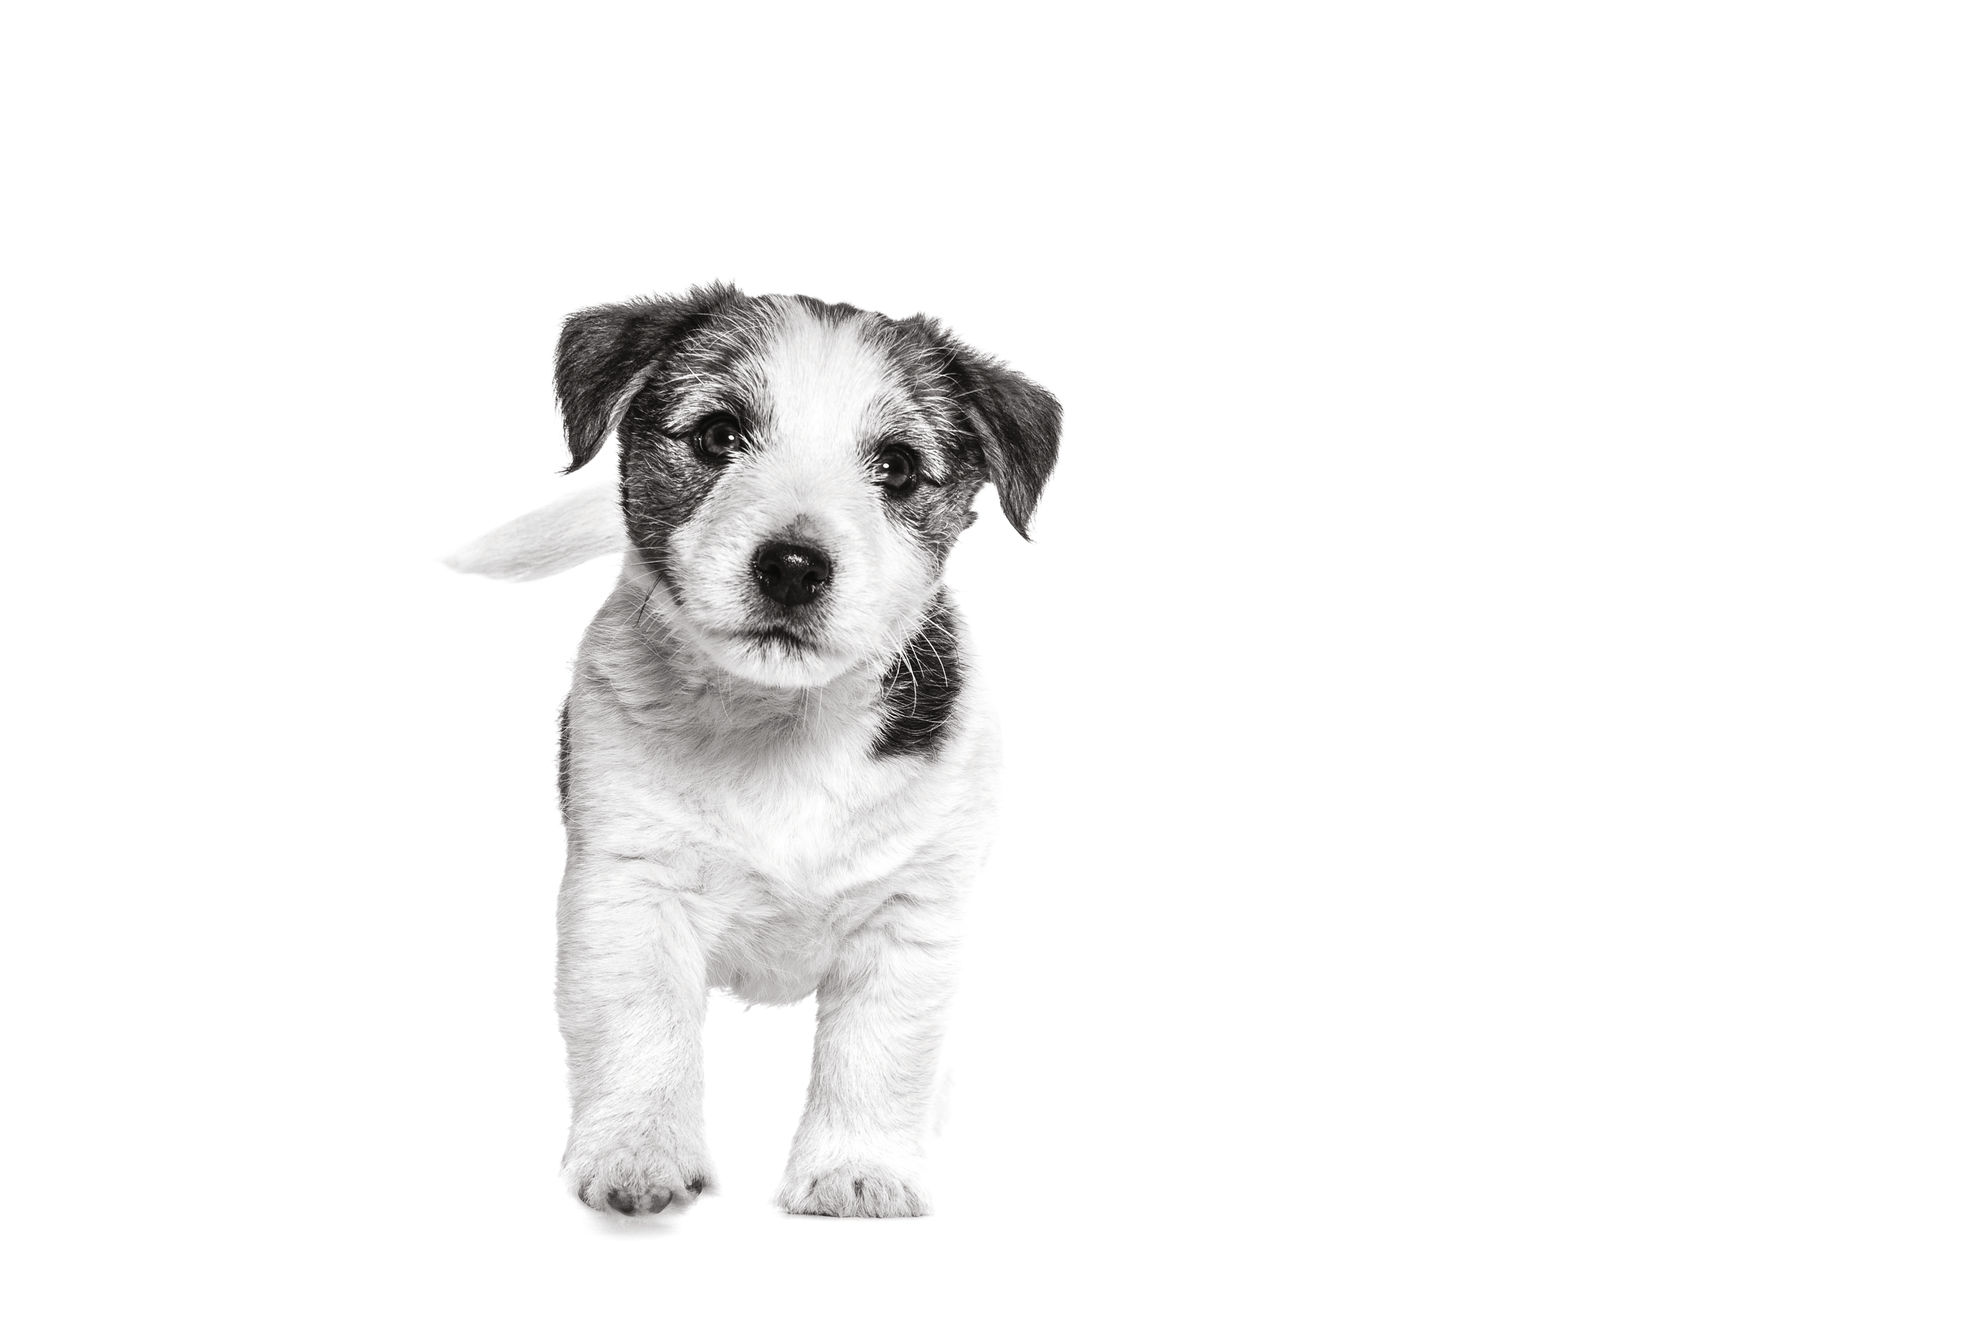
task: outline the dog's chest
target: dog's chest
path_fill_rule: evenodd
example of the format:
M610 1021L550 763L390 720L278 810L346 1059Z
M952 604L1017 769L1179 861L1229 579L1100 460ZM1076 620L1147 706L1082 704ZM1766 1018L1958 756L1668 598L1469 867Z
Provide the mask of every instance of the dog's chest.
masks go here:
M749 758L749 767L705 779L697 791L701 902L721 933L711 949L710 978L751 1002L782 1003L804 997L839 959L846 939L892 897L944 884L949 862L977 845L979 798L956 765L916 758L873 758L863 747L837 760L813 761L802 755Z
M711 950L711 978L750 1002L787 1003L808 994L838 958L844 941L901 883L900 869L916 850L924 832L911 827L913 784L851 774L828 784L796 776L762 782L732 782L702 795L706 863L701 874L703 900L719 915L720 936Z
M870 884L828 897L796 892L757 876L735 890L704 896L721 904L724 912L719 935L709 943L710 983L727 987L748 1002L790 1003L812 992L839 958L845 939L885 900L878 884Z
M767 759L705 780L695 788L704 836L738 868L767 878L787 891L825 900L896 869L914 847L916 804L922 795L917 777L899 768L860 757Z

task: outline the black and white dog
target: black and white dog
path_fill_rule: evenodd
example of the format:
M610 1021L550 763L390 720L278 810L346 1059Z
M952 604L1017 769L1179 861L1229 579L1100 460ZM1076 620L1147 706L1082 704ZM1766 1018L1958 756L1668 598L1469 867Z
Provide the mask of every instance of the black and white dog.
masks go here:
M1050 394L919 316L901 320L804 297L750 297L723 285L575 313L557 347L556 385L575 471L616 431L621 452L616 512L599 496L567 500L488 535L451 561L463 570L530 578L623 548L623 574L585 636L563 717L560 780L569 851L560 904L558 998L574 1107L564 1171L586 1205L635 1216L689 1203L713 1181L703 1135L700 1030L711 985L763 1004L819 999L810 1094L776 1202L791 1213L898 1217L928 1210L919 1169L956 949L958 903L985 850L992 810L995 733L971 683L962 622L941 583L945 561L986 481L1021 534L1056 460L1061 410Z

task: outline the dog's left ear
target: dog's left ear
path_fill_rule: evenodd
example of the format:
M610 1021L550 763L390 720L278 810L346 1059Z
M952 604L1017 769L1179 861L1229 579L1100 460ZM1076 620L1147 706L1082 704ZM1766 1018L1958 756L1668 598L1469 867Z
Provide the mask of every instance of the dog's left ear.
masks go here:
M582 310L566 318L557 348L555 386L572 460L566 472L574 472L593 458L618 422L636 389L670 350L718 310L742 297L733 285L720 283L692 288L685 296L645 298Z
M1055 466L1061 429L1061 406L1051 393L993 359L966 346L931 319L917 316L914 320L929 335L963 413L979 446L1008 521L1028 540L1028 524L1044 486Z

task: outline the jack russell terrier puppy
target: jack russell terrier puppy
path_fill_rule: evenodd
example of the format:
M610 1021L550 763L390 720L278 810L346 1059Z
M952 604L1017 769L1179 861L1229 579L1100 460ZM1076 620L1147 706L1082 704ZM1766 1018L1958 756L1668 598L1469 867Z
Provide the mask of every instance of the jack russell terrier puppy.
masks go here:
M941 582L945 561L986 481L1021 535L1057 458L1061 410L1052 395L919 316L902 320L806 297L752 297L721 285L575 313L562 329L554 378L575 471L618 435L619 490L569 499L491 533L449 561L465 571L528 579L621 549L624 571L584 638L562 720L559 783L569 847L559 906L558 1001L574 1109L563 1171L585 1205L633 1217L687 1205L713 1184L703 1133L702 1025L709 988L723 986L750 1003L790 1003L816 992L818 1025L808 1097L776 1204L795 1214L889 1217L927 1213L920 1167L946 1007L954 984L960 900L987 847L996 735L971 683L963 623Z

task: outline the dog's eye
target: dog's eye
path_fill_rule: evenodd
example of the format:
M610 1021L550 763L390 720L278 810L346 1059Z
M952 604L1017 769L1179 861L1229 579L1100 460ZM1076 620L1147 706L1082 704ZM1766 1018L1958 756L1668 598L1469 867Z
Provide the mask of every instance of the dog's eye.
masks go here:
M919 476L918 462L912 451L900 446L890 446L879 454L875 464L879 483L892 493L904 493L914 485Z
M695 434L694 443L698 452L706 458L719 462L726 462L743 448L744 438L739 426L734 418L725 414L719 414L706 420Z

